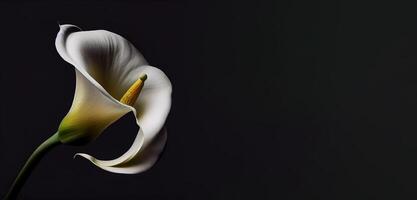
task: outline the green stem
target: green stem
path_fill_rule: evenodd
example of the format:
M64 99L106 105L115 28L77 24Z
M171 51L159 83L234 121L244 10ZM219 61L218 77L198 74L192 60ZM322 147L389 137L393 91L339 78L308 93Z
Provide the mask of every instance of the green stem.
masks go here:
M56 133L53 135L41 144L32 154L26 162L22 169L20 171L13 184L6 195L4 200L12 200L16 199L21 189L35 167L46 153L54 147L61 143L59 139L58 133Z

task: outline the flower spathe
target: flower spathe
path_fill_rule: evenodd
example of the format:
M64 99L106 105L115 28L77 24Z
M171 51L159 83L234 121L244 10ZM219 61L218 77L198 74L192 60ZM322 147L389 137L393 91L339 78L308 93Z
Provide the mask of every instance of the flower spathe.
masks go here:
M132 111L135 116L139 131L130 149L118 158L111 160L99 160L90 155L82 153L76 154L89 160L98 167L111 172L128 174L141 172L147 170L155 163L165 144L167 135L164 125L170 109L172 87L169 79L161 70L148 65L143 57L130 42L119 35L105 30L84 31L73 25L61 25L55 44L58 52L63 59L75 67L76 77L76 88L73 102L69 112L62 121L59 127L59 134L61 142L69 144L85 143L94 139L100 135L104 129L127 113ZM147 79L136 101L129 106L118 101L141 74L147 74Z

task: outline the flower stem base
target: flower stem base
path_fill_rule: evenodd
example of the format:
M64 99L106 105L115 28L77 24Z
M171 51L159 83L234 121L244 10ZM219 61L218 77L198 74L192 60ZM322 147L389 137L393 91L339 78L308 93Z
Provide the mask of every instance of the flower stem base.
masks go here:
M56 133L53 135L41 144L32 154L26 162L22 169L20 171L4 199L5 200L13 200L17 198L18 194L26 181L35 167L46 153L48 152L54 147L61 143L59 139L58 133Z

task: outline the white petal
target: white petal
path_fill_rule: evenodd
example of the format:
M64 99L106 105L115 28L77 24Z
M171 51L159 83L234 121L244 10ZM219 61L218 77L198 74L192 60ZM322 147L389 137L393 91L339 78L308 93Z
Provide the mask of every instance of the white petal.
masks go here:
M140 53L129 42L119 35L104 30L88 31L80 31L79 28L72 25L62 25L56 40L56 46L59 53L64 60L74 65L85 78L101 92L104 98L107 98L114 102L122 105L118 100L137 78L142 73L146 73L148 78L136 103L133 107L129 107L135 114L140 129L132 145L128 151L117 159L111 160L99 160L87 154L76 154L88 159L99 167L105 170L117 173L139 173L149 168L155 163L165 144L166 138L166 131L162 130L170 109L171 103L171 95L172 87L170 82L166 75L160 70L154 67L149 66L145 66L146 62Z
M126 174L132 174L139 173L145 171L154 165L158 158L159 154L163 151L167 138L167 132L165 127L157 135L157 136L147 148L142 148L143 150L138 153L131 159L128 162L117 165L102 165L101 161L98 160L90 155L82 153L75 154L76 156L80 156L85 158L89 160L94 164L104 170L115 173Z
M131 85L124 84L130 75L139 67L147 64L143 57L130 42L119 35L105 30L81 31L78 27L71 25L61 25L55 42L57 50L63 59L70 63L84 75L104 93L108 96L119 100L125 92Z
M154 164L162 150L165 144L166 138L166 131L161 131L169 112L171 104L171 95L172 87L170 81L162 71L156 68L149 66L144 66L139 69L137 73L146 73L148 77L140 95L134 106L136 112L134 112L140 129L133 144L127 152L118 158L113 160L100 160L86 154L77 154L85 158L86 158L99 167L108 171L120 173L138 173L146 170Z

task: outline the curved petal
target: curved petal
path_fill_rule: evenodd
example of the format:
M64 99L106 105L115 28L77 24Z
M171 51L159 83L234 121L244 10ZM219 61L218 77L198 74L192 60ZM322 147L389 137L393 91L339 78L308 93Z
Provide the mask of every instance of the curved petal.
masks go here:
M102 163L106 161L99 160L90 155L83 153L78 153L74 156L79 156L83 157L87 159L94 164L104 170L115 173L128 174L133 174L142 172L147 170L155 164L158 159L159 155L163 150L167 139L167 131L164 127L157 135L152 142L153 143L147 147L149 148L143 148L143 150L138 153L131 159L127 162L116 165L106 165ZM141 135L143 134L138 134Z
M131 74L139 67L147 64L143 57L130 42L119 35L105 30L81 31L81 29L73 25L61 25L55 42L57 50L61 57L76 68L89 80L107 96L117 101L130 86L126 81Z
M98 91L102 93L101 97L106 98L112 102L131 109L135 115L137 123L140 129L132 145L128 151L117 159L104 161L105 160L99 160L87 154L76 154L88 159L99 167L105 170L118 173L136 173L144 171L149 168L155 163L165 144L166 138L166 132L162 128L168 115L171 104L171 95L172 87L170 81L162 71L154 67L148 66L144 66L146 62L140 53L129 42L119 35L104 30L88 31L81 31L78 27L71 25L61 25L56 40L56 48L63 59L75 66L79 73L95 87ZM138 77L140 73L146 73L148 78L140 95L133 107L128 106L121 104L118 100L130 86Z
M91 161L92 163L101 168L108 171L120 173L138 173L146 170L153 165L156 161L165 144L166 138L166 132L162 128L169 113L171 102L171 97L172 87L170 81L162 71L156 68L149 66L144 66L137 70L136 78L140 73L148 73L148 78L140 95L134 106L136 119L138 125L140 129L135 139L133 144L127 152L118 158L111 160L100 160L86 154L77 154Z

